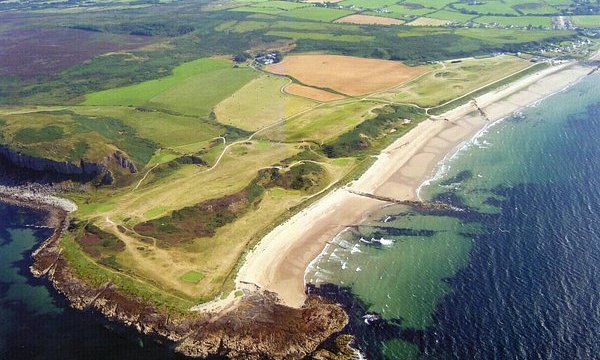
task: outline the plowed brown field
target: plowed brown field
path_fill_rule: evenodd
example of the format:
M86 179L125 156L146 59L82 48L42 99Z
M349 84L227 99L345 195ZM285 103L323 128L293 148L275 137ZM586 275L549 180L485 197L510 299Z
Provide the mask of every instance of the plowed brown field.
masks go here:
M282 62L267 66L267 71L277 74L291 76L304 84L326 89L329 88L346 95L355 96L368 94L398 86L428 71L425 67L410 67L395 61L372 59L335 55L297 55L295 56L287 56Z

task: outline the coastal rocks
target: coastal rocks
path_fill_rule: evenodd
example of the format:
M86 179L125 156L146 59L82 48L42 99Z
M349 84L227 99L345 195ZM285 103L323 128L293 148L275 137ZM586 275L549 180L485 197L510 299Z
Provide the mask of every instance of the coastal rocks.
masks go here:
M248 295L233 309L219 316L192 333L178 345L177 350L195 357L206 357L213 354L227 357L231 359L301 359L312 353L320 344L332 334L341 330L347 323L348 319L343 310L336 305L325 303L314 298L308 300L302 309L293 309L276 303L276 298L271 294L265 292Z
M119 288L110 282L94 286L88 284L78 277L65 258L59 245L60 239L68 223L67 215L62 211L62 222L55 233L33 255L34 263L31 269L35 276L47 276L55 288L68 299L72 307L80 310L98 311L111 320L135 329L147 335L158 336L176 343L175 350L187 356L199 358L215 355L235 359L302 359L314 353L319 345L332 335L342 330L348 324L348 318L343 308L315 297L310 297L301 309L289 308L277 303L275 293L257 292L244 296L233 305L219 313L199 313L195 312L177 313L159 308L143 299L124 294Z

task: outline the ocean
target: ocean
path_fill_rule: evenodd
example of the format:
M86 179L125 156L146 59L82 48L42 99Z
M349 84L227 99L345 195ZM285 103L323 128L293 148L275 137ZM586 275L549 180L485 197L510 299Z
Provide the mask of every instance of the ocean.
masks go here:
M452 205L445 208L390 206L371 216L368 220L341 233L307 271L306 280L321 287L317 290L346 305L352 319L347 331L356 336L355 346L369 359L595 359L600 355L600 149L600 77L594 74L563 92L492 125L443 161L436 175L419 190L422 200ZM42 224L43 212L0 203L0 359L175 359L171 347L102 320L97 314L72 310L44 279L35 279L29 274L30 254L39 243L50 235L52 230L33 226Z
M57 294L46 279L36 279L30 274L31 253L41 242L52 234L52 229L38 227L43 221L45 214L40 211L0 203L0 360L72 360L129 359L133 360L152 359L178 359L169 344L159 343L152 339L138 334L134 331L111 323L94 313L77 311L70 308L63 297Z
M373 215L363 223L340 233L307 271L306 281L321 287L319 291L346 305L352 317L348 331L358 337L355 346L369 359L600 359L600 76L594 75L560 93L491 125L440 163L437 173L420 188L419 195L425 201L451 205L446 208L390 206Z

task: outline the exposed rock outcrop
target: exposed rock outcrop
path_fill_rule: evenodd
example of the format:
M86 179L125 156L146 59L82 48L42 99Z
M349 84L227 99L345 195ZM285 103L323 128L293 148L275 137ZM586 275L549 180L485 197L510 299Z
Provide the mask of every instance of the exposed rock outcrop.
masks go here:
M117 150L112 154L105 157L102 161L96 162L86 161L82 159L76 162L62 161L58 161L24 154L18 151L15 151L4 145L0 145L0 156L15 166L19 168L43 172L51 172L63 175L84 176L88 178L100 177L102 184L112 184L114 181L114 176L110 169L112 163L114 167L119 167L131 173L136 173L138 170L135 164L123 153Z

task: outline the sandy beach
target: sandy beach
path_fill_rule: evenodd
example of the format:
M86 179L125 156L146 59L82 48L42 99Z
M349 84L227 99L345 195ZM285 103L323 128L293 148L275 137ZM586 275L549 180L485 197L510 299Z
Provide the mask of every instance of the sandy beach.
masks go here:
M431 177L440 161L491 123L513 113L521 108L535 103L563 89L586 75L591 69L571 63L547 68L475 99L487 117L482 116L473 103L466 104L435 118L424 121L385 149L378 157L376 162L357 180L343 188L338 188L276 228L264 238L248 255L236 278L237 288L253 291L259 288L275 292L283 304L293 307L300 307L306 299L304 277L307 266L320 254L328 242L349 225L358 223L370 213L383 207L388 203L355 194L367 193L399 200L418 200L417 189Z

